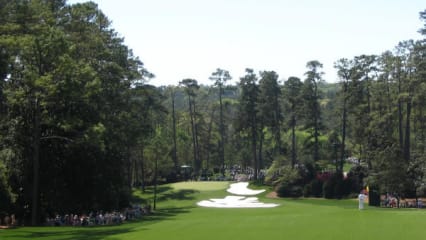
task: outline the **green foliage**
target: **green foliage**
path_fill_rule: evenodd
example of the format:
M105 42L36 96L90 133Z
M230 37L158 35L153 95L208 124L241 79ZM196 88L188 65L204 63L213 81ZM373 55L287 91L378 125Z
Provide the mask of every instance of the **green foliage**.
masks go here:
M277 195L280 197L290 197L295 198L302 197L303 195L303 190L302 186L298 185L288 184L284 182L283 181L276 189Z
M3 164L1 160L0 163L0 202L2 203L0 206L0 215L4 215L2 213L10 214L11 206L15 203L16 199L16 194L13 193L11 188L8 183L7 174L7 169ZM3 155L2 158L4 157Z
M341 198L342 196L342 190L343 176L338 174L334 174L331 178L325 181L323 185L323 191L324 197L329 199L336 198Z
M323 66L320 62L316 61L317 60L308 62L306 66L308 70L305 74L307 77L304 82L303 93L304 104L303 109L304 109L303 113L305 122L305 128L313 130L311 135L314 140L312 147L312 156L314 162L320 160L319 146L319 142L320 130L322 129L321 116L321 108L320 103L321 93L319 89L319 85L322 79L323 72L320 72Z
M369 205L371 206L375 206L380 207L381 203L381 194L377 186L373 185L370 185L369 188L368 197Z
M247 139L250 143L250 147L251 155L249 159L251 160L251 165L254 171L254 177L256 181L258 176L258 172L260 169L260 160L258 154L259 149L260 151L259 143L259 139L263 138L258 136L263 131L263 127L260 121L258 113L259 107L258 108L259 87L257 83L258 82L258 78L252 69L246 69L246 75L240 79L239 86L241 89L240 102L238 110L236 125L236 131L243 135L247 136Z
M276 190L278 196L283 197L299 197L303 196L303 188L301 184L302 177L300 171L296 169L289 166L284 166L280 165L278 161L274 161L270 169L269 168L267 174L265 182L270 184L275 187L275 192Z
M132 170L129 166L131 148L136 147L138 138L147 137L149 132L140 130L153 123L147 121L143 127L136 129L134 122L139 121L148 111L130 111L134 107L132 99L144 96L141 92L133 93L133 85L148 74L139 60L133 57L130 50L123 44L123 40L110 28L108 20L93 2L67 6L64 1L9 1L2 10L7 9L5 24L1 28L0 46L1 52L6 58L2 58L1 86L1 145L12 153L13 157L7 161L5 172L9 175L6 179L2 178L6 191L17 193L15 212L18 218L32 217L32 224L36 224L43 217L56 212L80 212L99 209L118 209L129 204ZM143 108L148 109L156 104L154 100L150 102L143 102ZM32 213L25 212L29 207Z
M318 179L313 179L311 182L305 185L303 194L305 197L309 197L311 196L319 198L324 196L323 191L323 186L324 182Z
M365 167L361 165L354 165L350 170L347 175L349 181L350 180L352 184L352 185L350 188L352 192L356 193L360 191L362 189L364 189L366 184L365 179L368 175L368 169Z
M357 193L360 191L358 190L354 190L350 187L352 187L352 179L348 178L344 178L342 174L337 173L332 175L332 176L328 181L324 182L323 188L324 192L324 197L327 198L333 198L340 199L344 197L348 197L350 193Z
M283 175L281 172L282 168L284 168L285 164L283 161L278 160L274 160L271 165L268 169L266 173L265 180L264 179L265 184L272 186L275 186L280 183L282 175Z
M271 145L275 147L271 151L276 155L283 153L283 150L281 136L281 126L283 121L283 117L281 100L282 96L281 89L278 83L278 75L273 71L264 71L260 73L261 78L259 82L258 115L259 120L262 126L262 133L266 131L270 132L273 136L273 140ZM265 134L261 134L261 138L262 136Z

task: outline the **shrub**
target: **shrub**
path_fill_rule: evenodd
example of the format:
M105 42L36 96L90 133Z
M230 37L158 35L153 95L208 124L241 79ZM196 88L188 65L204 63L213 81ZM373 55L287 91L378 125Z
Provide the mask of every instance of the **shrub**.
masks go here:
M370 186L369 193L368 192L369 198L369 205L372 206L380 206L380 194L378 188L375 186Z
M276 160L275 159L268 170L267 170L264 183L268 185L275 186L284 181L289 182L289 180L293 181L294 178L299 178L299 177L295 171L288 166L283 166L280 161Z
M331 178L324 183L323 188L324 197L327 198L337 198L339 199L346 195L347 190L345 190L345 185L343 177L344 176L340 173L335 173L337 174L333 174Z
M350 187L350 191L352 192L359 193L359 190L363 188L363 186L364 178L368 176L368 170L366 167L359 165L355 165L357 166L352 167L349 172L347 176L347 179L350 180L351 185Z
M290 166L285 166L280 168L280 175L276 182L276 191L278 196L281 197L299 197L303 196L303 191L301 177L299 170L295 168L291 168Z
M324 182L323 187L323 191L324 197L329 199L334 198L334 181L331 179Z
M16 197L16 196L12 191L12 189L8 184L6 173L6 168L0 160L0 213L4 211L5 212L7 212L11 207L15 201Z
M306 197L322 197L323 195L323 182L317 179L314 179L309 183L304 186L304 190L303 195Z
M416 191L416 195L421 197L425 197L426 195L426 185L422 185L418 187Z
M358 193L358 190L360 189L353 189L354 182L353 179L349 178L345 178L347 179L343 179L343 187L342 192L343 196L347 196L351 194L352 193Z
M323 182L317 179L315 179L310 183L311 185L311 196L318 197L322 197L323 195Z
M341 199L344 195L344 180L337 177L336 178L334 181L334 194L333 198Z
M304 197L308 197L312 195L312 183L308 183L310 184L306 184L303 189L303 195Z
M291 197L295 198L302 197L303 195L303 191L301 186L297 185L290 185L285 183L281 183L277 188L276 191L278 196L281 197Z

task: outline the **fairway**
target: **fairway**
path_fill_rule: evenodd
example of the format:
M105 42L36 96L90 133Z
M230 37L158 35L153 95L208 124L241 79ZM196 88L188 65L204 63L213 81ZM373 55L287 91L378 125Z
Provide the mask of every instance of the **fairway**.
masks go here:
M158 209L155 215L145 217L140 221L123 224L119 226L87 227L27 227L5 230L0 230L0 239L109 239L113 240L126 239L163 240L164 239L201 240L235 239L254 240L267 239L313 239L317 240L326 239L357 239L424 239L426 222L426 211L415 209L388 209L367 207L364 211L357 210L358 204L356 200L290 199L271 199L265 197L267 192L258 196L262 202L279 204L277 208L238 209L203 208L196 205L197 201L213 198L220 198L229 195L226 190L230 183L224 182L187 182L160 186Z

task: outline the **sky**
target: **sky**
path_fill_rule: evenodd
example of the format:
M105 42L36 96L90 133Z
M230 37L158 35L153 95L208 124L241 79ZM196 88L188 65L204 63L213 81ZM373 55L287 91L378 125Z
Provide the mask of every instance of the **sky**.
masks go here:
M185 78L196 79L199 84L212 84L208 77L218 68L228 70L232 77L231 83L237 83L244 76L246 68L252 68L255 72L266 71L275 71L282 82L291 76L296 76L303 80L307 61L318 60L323 64L323 79L328 82L337 82L337 75L333 65L340 58L350 58L364 54L379 54L392 49L401 41L422 38L418 31L423 25L418 13L426 9L425 0L201 0L93 0L112 22L112 28L124 38L124 42L155 76L149 83L157 86L168 85L176 85ZM68 4L87 2L84 0L68 0Z

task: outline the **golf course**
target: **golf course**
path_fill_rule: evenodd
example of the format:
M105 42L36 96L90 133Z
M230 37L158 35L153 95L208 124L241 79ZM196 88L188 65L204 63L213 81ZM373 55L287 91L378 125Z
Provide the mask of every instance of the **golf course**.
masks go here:
M267 208L211 208L198 206L197 202L210 199L221 199L231 195L225 190L230 186L231 182L182 182L171 184L163 185L158 188L156 209L153 214L146 216L137 221L126 222L120 225L110 226L69 227L20 227L0 230L0 239L14 240L31 239L125 239L142 239L146 240L179 239L191 240L200 239L206 240L231 239L255 240L260 239L356 239L424 239L426 232L426 211L418 209L403 209L367 207L363 210L358 210L358 202L354 199L337 200L270 198L270 189L256 196L260 202L267 204L276 203L277 207ZM134 202L152 201L152 192L149 190L143 194L139 191L134 192ZM250 190L262 188L249 185Z

